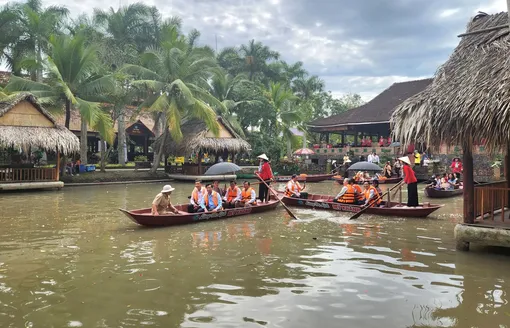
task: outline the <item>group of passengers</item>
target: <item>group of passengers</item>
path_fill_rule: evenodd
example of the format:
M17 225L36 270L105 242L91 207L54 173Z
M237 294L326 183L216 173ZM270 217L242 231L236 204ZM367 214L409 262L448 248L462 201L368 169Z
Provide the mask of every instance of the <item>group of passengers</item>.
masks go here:
M343 179L343 186L340 192L336 196L333 200L335 202L345 204L372 206L381 204L381 196L382 192L379 186L378 180L372 180L372 184L368 181L363 182L363 188L359 185L355 183L354 179Z
M441 176L442 175L433 175L430 182L429 187L438 190L452 190L457 189L461 186L460 177L460 173L456 172L458 173L451 173L449 174L445 173Z

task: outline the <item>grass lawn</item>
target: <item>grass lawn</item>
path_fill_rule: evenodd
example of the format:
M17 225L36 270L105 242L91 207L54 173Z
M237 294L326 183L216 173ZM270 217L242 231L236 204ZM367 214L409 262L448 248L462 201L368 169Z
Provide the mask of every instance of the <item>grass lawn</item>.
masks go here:
M159 180L168 179L167 175L163 172L159 171L153 174L147 171L141 171L137 172L133 170L122 171L100 172L99 171L83 173L79 175L69 176L70 175L65 175L61 177L61 181L65 183L87 183L110 182L132 181L153 180Z

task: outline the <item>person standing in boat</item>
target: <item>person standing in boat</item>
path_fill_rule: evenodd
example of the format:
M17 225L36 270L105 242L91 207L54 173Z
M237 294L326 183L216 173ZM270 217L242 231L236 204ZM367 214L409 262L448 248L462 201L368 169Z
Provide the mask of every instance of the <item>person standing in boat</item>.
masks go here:
M454 158L451 165L452 173L456 174L457 173L462 173L463 170L462 163L458 157Z
M259 198L262 203L269 201L269 191L266 185L267 183L268 186L273 179L273 173L269 163L269 159L266 154L262 154L257 157L260 161L259 168L255 172L266 184L262 183L259 184Z
M242 194L241 190L237 185L235 181L230 181L230 186L227 190L224 198L225 202L225 207L228 208L232 208L236 207L237 203L242 200Z
M256 199L256 195L255 190L251 187L249 182L248 181L244 181L243 186L243 188L241 192L241 197L242 197L240 202L238 202L239 207L247 207L255 205L257 205Z
M192 192L190 199L190 203L188 206L188 211L189 213L193 213L204 212L205 208L201 207L200 204L204 202L203 198L204 198L207 193L207 192L206 188L202 186L201 181L197 180L196 182L195 180L195 187Z
M417 183L417 179L414 172L413 168L411 167L411 163L409 157L405 156L398 159L403 163L403 169L404 181L407 185L408 193L408 198L407 207L415 207L419 206L418 198Z
M200 204L200 207L206 212L216 212L222 210L222 202L221 195L217 192L213 190L213 185L207 183L206 187L207 193Z
M300 185L297 179L297 175L293 174L291 178L288 182L285 189L285 195L289 197L300 198L306 199L308 197L308 193L306 193L300 192L306 188L306 181L303 186Z
M152 203L152 215L157 216L161 214L166 214L170 213L179 214L179 212L171 203L170 196L172 192L176 188L172 188L171 185L165 185L162 190L154 199Z

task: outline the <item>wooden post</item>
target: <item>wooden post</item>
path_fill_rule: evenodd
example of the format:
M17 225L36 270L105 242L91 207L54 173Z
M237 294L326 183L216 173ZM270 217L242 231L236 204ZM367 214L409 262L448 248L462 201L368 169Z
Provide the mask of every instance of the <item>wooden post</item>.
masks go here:
M473 165L472 148L472 143L469 139L463 146L463 184L464 188L463 199L464 202L463 207L464 223L474 223L475 218L474 189Z
M60 173L60 153L58 149L57 150L57 156L56 173L56 181L59 181Z
M506 181L506 188L509 188L510 190L510 145L508 145L506 151L506 155L504 161L504 174ZM507 192L506 206L510 208L510 192Z
M202 159L202 153L200 150L198 153L198 175L202 175L202 167L201 163Z
M345 132L342 132L341 136L341 140L342 146L345 145Z

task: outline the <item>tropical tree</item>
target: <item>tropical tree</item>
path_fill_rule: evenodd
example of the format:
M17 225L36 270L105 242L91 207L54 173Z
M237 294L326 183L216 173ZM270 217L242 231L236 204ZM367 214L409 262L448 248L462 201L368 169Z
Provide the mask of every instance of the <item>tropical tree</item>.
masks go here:
M60 35L50 37L51 50L47 60L46 70L48 71L48 77L44 83L13 76L5 88L8 92L29 91L38 97L40 101L48 107L58 110L65 107L65 127L69 128L70 123L71 111L74 108L78 109L81 117L81 126L80 151L82 163L87 164L87 136L88 124L96 129L107 142L112 143L114 134L112 122L110 116L101 109L101 104L95 101L99 95L111 92L115 86L112 77L108 75L101 75L100 66L96 54L96 48L92 46L85 46L86 39L79 34L73 37Z
M271 81L275 82L279 82L288 86L286 87L290 87L295 79L303 79L307 75L307 71L303 68L303 62L299 61L295 63L290 65L286 61L278 60L280 61L270 63L268 66L269 72L268 74Z
M48 53L50 35L58 34L63 26L66 18L69 14L68 8L57 6L51 6L43 8L41 0L29 0L25 3L12 5L11 9L17 14L17 23L20 30L20 35L18 39L12 46L12 53L19 58L11 57L12 61L9 65L13 68L19 68L19 66L25 68L31 72L31 78L40 82L42 81L43 63L43 56ZM12 60L17 58L17 61Z
M161 140L160 149L156 151L151 172L155 172L159 166L164 145L169 133L176 142L182 141L181 124L191 118L197 118L203 120L214 133L219 133L219 126L216 119L216 113L210 106L224 107L222 103L207 91L208 86L207 82L219 69L215 59L213 50L207 47L196 47L195 43L200 35L197 31L192 31L187 37L174 33L175 29L168 29L162 37L162 42L159 48L145 52L141 58L142 66L134 65L126 65L121 71L132 75L136 80L132 82L132 86L144 88L149 90L145 100L139 107L148 109L149 111L162 113L165 125Z
M274 116L269 118L269 126L271 126L273 131L278 134L282 134L287 144L287 156L292 156L292 142L294 138L291 128L296 124L302 122L301 114L296 110L297 106L295 106L297 98L290 89L279 83L271 83L268 91L274 110Z

